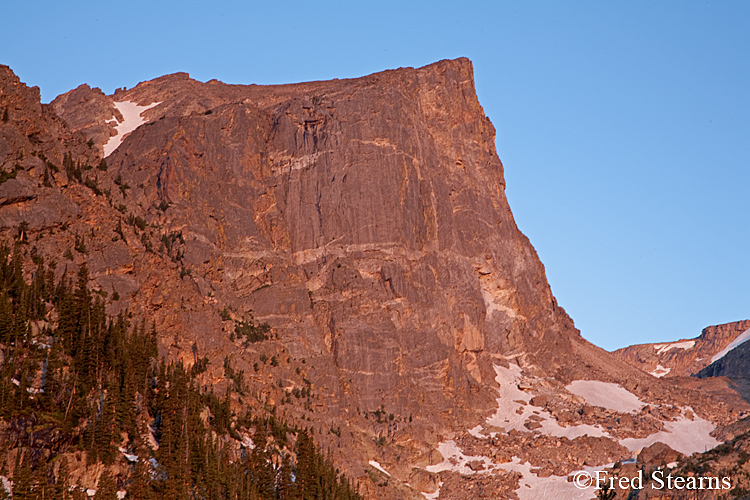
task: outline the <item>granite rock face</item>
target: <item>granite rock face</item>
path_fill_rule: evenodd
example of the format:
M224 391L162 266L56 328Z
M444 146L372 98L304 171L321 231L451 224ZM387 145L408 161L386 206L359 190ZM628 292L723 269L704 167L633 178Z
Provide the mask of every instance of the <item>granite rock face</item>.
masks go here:
M565 474L580 464L574 457L617 459L624 449L614 438L639 435L632 422L648 421L655 430L676 410L669 405L691 405L696 413L719 422L731 418L701 395L658 380L583 340L551 293L543 267L529 241L517 228L504 194L503 167L494 148L495 131L476 98L471 62L460 58L419 68L404 68L355 79L278 86L228 85L215 81L200 83L183 73L165 76L108 96L85 85L40 106L37 90L25 88L6 67L0 79L0 110L11 108L10 123L0 124L0 158L7 173L20 161L16 177L0 185L0 237L11 242L24 220L39 254L60 259L58 274L88 264L92 288L108 298L108 312L127 310L156 323L162 354L191 364L198 355L210 358L209 370L201 376L201 386L221 392L230 384L221 368L226 359L245 374L251 398L233 400L238 411L243 404L315 428L316 437L372 498L420 498L446 484L441 499L461 492L461 474L444 472L441 480L426 469L444 461L437 444L453 440L497 459L496 441L548 474ZM523 427L496 438L468 432L510 401L498 401L498 366L523 369L519 390L533 397L534 414ZM654 407L635 417L593 407L564 388L576 378L616 383ZM571 425L605 425L609 436L536 439L545 420ZM272 326L271 339L244 345L231 332L252 319ZM514 491L519 478L510 471L488 490ZM84 166L74 179L61 166L67 152ZM373 460L389 469L394 484L386 488L372 465ZM114 138L119 146L100 164L105 144ZM84 237L86 250L59 257ZM554 459L563 444L568 451L564 461ZM486 467L475 460L470 471L480 473ZM310 394L306 401L290 396L303 390ZM534 453L523 452L533 442Z
M494 129L476 99L469 60L441 62L421 69L401 69L359 79L264 88L195 82L183 74L171 75L114 95L115 102L160 103L148 112L153 121L131 133L108 159L110 169L131 187L123 204L141 210L164 203L171 207L159 216L159 223L186 238L185 263L209 277L215 300L241 311L252 310L258 320L270 322L295 357L327 357L337 377L354 391L361 408L390 407L420 415L425 401L439 413L449 414L476 398L493 355L503 352L560 364L559 353L578 333L550 293L542 266L527 239L517 230L504 194L503 168L494 150ZM55 108L66 121L100 145L103 136L91 132L107 117L105 112L91 113L86 123L79 96L88 93L92 107L102 97L85 87L55 99Z

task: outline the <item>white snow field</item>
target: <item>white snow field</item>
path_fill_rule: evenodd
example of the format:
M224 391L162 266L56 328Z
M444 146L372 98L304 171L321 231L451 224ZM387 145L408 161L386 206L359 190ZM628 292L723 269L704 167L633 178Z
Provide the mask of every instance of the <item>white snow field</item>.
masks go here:
M577 380L566 386L568 391L585 399L588 404L602 407L624 413L631 413L636 412L646 404L641 401L633 394L619 385L613 383L594 380Z
M131 101L124 101L120 102L115 102L114 105L123 117L123 121L118 121L113 118L106 123L110 123L114 120L117 124L116 127L117 135L110 137L104 147L104 156L107 157L121 144L125 136L147 121L140 115L145 111L154 107L162 102L158 102L144 106L139 105Z
M524 475L519 481L519 488L515 491L520 500L537 500L544 499L567 500L589 500L595 496L595 489L593 485L586 488L577 488L573 482L568 482L567 477L553 475L542 479L531 471L532 465L527 462L521 464L517 457L513 457L512 462L501 464L500 467L508 471L516 471ZM608 464L600 467L586 467L586 471L595 475L597 470L603 470L613 464Z
M682 409L683 414L673 422L663 422L666 430L658 432L644 438L632 438L622 439L618 442L636 454L643 448L660 441L675 450L685 455L690 455L695 452L702 452L711 449L721 443L709 434L715 429L715 425L711 422L694 415L691 408L687 407Z
M525 432L529 430L523 425L532 414L540 417L541 433L558 437L566 437L573 439L587 434L593 437L605 436L604 431L599 427L586 424L577 426L562 427L546 413L528 404L531 397L528 393L519 389L518 384L521 377L521 369L517 365L511 364L508 369L495 364L494 368L497 375L495 379L499 386L499 395L497 399L498 407L495 413L487 419L486 424L504 429L506 432L512 429ZM475 427L469 432L476 437L488 437L481 434L481 427Z
M426 467L429 472L453 471L464 475L479 474L489 474L514 471L521 473L523 477L519 481L519 488L515 490L520 500L558 499L563 500L588 500L594 495L595 487L580 489L572 482L568 482L567 476L551 476L541 478L531 471L532 466L529 462L522 463L518 457L513 457L511 462L497 464L492 462L488 457L480 456L466 456L453 440L439 443L438 450L444 458L440 464ZM479 471L473 471L467 464L473 461L480 461L486 469ZM587 467L583 470L593 474L598 470L603 470L613 464L607 464L596 467ZM434 494L422 493L428 500L434 500L439 494L439 489Z
M482 424L467 431L473 436L481 439L493 436L499 432L513 430L529 432L523 425L531 415L536 415L541 426L537 431L543 434L572 439L585 435L596 437L603 436L615 439L602 427L587 424L563 427L546 412L530 405L531 394L518 387L523 375L520 367L511 363L508 368L494 365L498 385L498 409L486 421L492 432L484 433ZM564 476L539 477L532 472L532 466L527 462L522 463L518 457L513 457L511 462L495 463L487 456L466 456L453 439L438 444L438 450L444 458L442 462L425 468L429 472L453 471L464 475L481 474L496 474L502 471L517 471L523 475L516 493L520 500L535 500L545 498L565 500L579 500L590 499L594 494L594 488L579 489ZM684 455L705 451L720 443L709 434L715 429L714 424L695 415L691 407L682 407L680 417L673 421L664 421L664 430L643 438L632 438L615 440L635 454L659 440ZM625 413L638 411L646 404L636 396L617 384L593 380L577 380L565 387L568 391L585 399L587 403ZM610 467L611 463L582 469L590 473ZM480 470L471 470L469 462L480 462L484 467ZM439 494L439 490L433 493L421 493L429 500L434 500Z
M728 346L718 353L711 358L711 363L712 363L723 357L730 351L750 339L750 328L735 338Z

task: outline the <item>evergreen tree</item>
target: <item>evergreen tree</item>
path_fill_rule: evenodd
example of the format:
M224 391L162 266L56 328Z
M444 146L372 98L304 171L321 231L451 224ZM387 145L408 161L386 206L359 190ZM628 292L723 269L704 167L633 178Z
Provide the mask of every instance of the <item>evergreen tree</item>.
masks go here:
M35 484L34 477L29 460L21 457L22 463L16 465L16 471L13 477L13 500L35 500L34 490Z
M60 463L53 490L53 498L57 500L69 500L70 496L69 491L70 473L67 460L63 457Z
M117 488L115 480L111 475L109 471L105 470L101 475L98 481L96 494L94 495L93 500L117 500Z

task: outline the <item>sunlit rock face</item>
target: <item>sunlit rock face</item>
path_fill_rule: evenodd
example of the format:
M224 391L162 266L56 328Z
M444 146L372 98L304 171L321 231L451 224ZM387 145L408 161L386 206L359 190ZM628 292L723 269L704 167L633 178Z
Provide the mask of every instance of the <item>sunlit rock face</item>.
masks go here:
M735 346L735 342L742 342L747 338L750 327L750 320L743 320L704 328L700 336L690 339L685 339L673 342L634 345L614 351L613 354L634 366L657 377L673 377L688 376L699 373L703 369L724 355Z
M491 401L485 388L493 354L518 355L549 360L552 372L560 362L557 350L578 335L569 319L556 305L546 281L543 268L529 242L516 228L504 194L503 168L494 149L494 130L475 96L471 62L461 58L418 69L395 70L358 79L274 87L230 86L215 82L200 84L179 73L145 83L111 97L112 102L131 102L148 109L140 116L149 123L132 132L108 158L110 168L130 186L124 203L146 208L166 202L171 207L158 217L163 226L181 230L186 241L185 259L214 291L212 298L271 323L295 357L321 357L337 382L333 395L347 386L348 398L373 411L383 404L405 414L422 414L426 409L451 421L459 414ZM92 112L90 123L82 119L80 101L85 92L98 104L100 93L81 87L54 101L56 110L99 143L103 140L94 124L113 119L116 113ZM200 337L202 325L185 324L190 336Z
M87 263L93 290L106 297L110 314L126 310L156 323L162 354L189 364L206 355L209 369L198 378L202 388L222 393L228 386L226 363L245 374L246 393L233 399L236 411L271 412L315 431L315 436L372 498L460 497L469 483L502 496L517 489L519 470L531 484L545 475L563 483L571 469L616 461L632 452L620 441L654 436L668 422L697 414L714 422L729 417L705 398L657 379L581 339L570 318L557 306L534 248L516 226L506 199L503 167L495 152L495 132L476 98L471 62L460 59L379 73L362 78L277 86L228 85L215 81L200 83L183 73L165 76L109 96L83 85L45 105L8 70L0 98L13 106L0 151L7 164L24 148L23 172L0 187L0 235L11 242L21 221L27 221L39 253L59 259L58 275ZM601 380L606 394L629 392L640 407L631 412L592 403L568 389L575 380ZM233 333L252 319L272 326L271 339L245 345ZM79 173L47 169L37 154L60 166L66 152L92 168ZM441 449L468 460L460 473ZM60 257L84 236L87 251ZM31 141L25 129L45 132Z

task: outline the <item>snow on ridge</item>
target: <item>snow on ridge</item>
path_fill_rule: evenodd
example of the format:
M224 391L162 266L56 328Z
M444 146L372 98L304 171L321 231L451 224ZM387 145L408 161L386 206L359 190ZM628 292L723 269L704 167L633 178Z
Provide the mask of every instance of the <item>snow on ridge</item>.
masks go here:
M660 378L667 375L671 370L671 367L667 368L663 367L662 365L658 364L656 368L652 371L648 372L655 377Z
M631 413L636 412L645 405L638 397L619 385L613 383L594 380L576 380L565 387L568 391L576 395L584 398L588 404L602 407L624 413Z
M107 157L121 144L125 136L136 129L141 125L148 121L141 116L145 111L154 107L162 102L158 102L143 106L131 101L122 101L120 102L114 102L114 105L123 117L123 121L119 121L115 118L109 120L105 123L111 123L115 119L116 127L116 135L111 137L104 145L104 156Z
M691 348L695 346L696 340L685 341L665 344L654 344L653 346L657 351L657 355L663 354L667 352L672 349L682 349L686 350Z
M750 328L738 336L726 347L721 351L712 357L710 361L712 363L723 357L730 351L737 347L748 340L750 340Z

